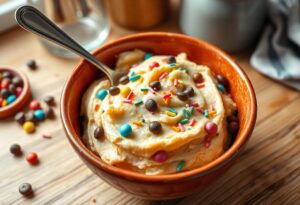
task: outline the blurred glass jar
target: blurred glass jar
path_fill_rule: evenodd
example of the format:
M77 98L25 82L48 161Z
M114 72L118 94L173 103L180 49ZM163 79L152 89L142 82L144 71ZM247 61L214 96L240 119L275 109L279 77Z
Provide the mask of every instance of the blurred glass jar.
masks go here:
M127 28L134 29L146 29L154 26L160 23L165 20L168 15L169 9L169 0L107 0L108 7L110 15L115 22L120 25Z
M264 22L266 14L266 0L189 0L182 1L180 23L181 29L187 34L209 42L214 44L227 51L233 52L241 50L246 48L253 44L261 32Z
M28 0L28 4L35 7L45 14L45 15L55 23L64 31L68 34L87 50L91 51L102 44L106 40L109 33L109 26L107 16L105 12L105 8L103 4L103 0ZM65 57L75 57L75 55L68 51L46 40L40 39L43 45L54 54Z

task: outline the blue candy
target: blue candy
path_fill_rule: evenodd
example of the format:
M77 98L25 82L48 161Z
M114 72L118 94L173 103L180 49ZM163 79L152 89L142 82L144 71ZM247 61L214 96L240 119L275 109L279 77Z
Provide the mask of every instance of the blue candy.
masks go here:
M146 60L153 56L153 54L152 53L148 53L144 55L144 60Z
M102 100L107 96L108 92L107 90L103 89L101 89L97 94L98 99L101 99Z
M120 128L119 130L120 134L124 137L128 137L132 132L132 129L130 125L128 124L123 124Z
M34 115L35 119L40 120L40 121L45 119L46 115L45 117L45 112L44 111L39 109L39 110L34 111Z
M225 93L225 89L223 85L222 84L218 84L217 86L218 90L219 90L223 93Z
M8 105L9 104L10 104L16 100L16 96L14 95L10 95L6 100Z

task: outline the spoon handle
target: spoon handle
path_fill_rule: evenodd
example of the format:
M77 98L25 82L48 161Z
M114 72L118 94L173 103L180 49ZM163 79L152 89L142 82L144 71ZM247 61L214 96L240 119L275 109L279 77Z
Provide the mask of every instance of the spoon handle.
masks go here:
M21 27L46 39L65 48L70 51L82 57L87 60L94 65L99 68L107 75L111 82L113 81L111 77L114 71L98 60L69 36L37 9L31 6L22 6L16 10L15 16L16 20Z

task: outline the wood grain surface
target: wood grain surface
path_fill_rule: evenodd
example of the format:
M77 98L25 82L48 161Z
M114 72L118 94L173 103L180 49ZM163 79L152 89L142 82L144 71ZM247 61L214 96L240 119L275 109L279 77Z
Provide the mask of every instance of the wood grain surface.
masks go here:
M247 72L254 86L257 95L258 105L258 117L255 129L246 149L236 163L221 179L209 186L204 191L185 198L169 201L150 201L139 199L119 191L111 187L96 176L82 163L69 144L63 132L59 116L59 107L55 106L56 120L48 120L38 125L36 133L30 135L26 134L16 122L11 118L0 121L0 204L116 204L137 204L141 205L160 204L174 204L178 205L205 204L300 204L300 93L258 74L249 64L249 57L252 51L250 50L245 52L233 54L234 58ZM78 61L60 58L52 55L42 47L39 41L32 35L18 28L0 34L0 65L11 67L24 71L29 77L34 98L39 100L48 95L54 95L58 103L65 80ZM24 156L17 158L12 156L9 152L9 146L14 143L19 143L25 152L36 151L40 157L40 164L36 166L29 166ZM29 199L22 197L18 192L18 185L24 182L30 182L35 192L34 197ZM167 22L152 30L179 32L176 22L176 18L171 17ZM135 32L112 25L111 33L108 40L111 40ZM25 63L30 58L36 59L39 67L36 71L31 71L26 68ZM42 138L42 133L49 133L53 136L52 140Z

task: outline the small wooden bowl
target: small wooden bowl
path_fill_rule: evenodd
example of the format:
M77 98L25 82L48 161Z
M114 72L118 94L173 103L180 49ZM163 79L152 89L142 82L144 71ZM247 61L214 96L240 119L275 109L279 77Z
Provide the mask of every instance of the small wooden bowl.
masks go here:
M169 33L158 33L143 33L132 35L110 42L96 50L93 54L99 59L111 67L114 67L116 57L119 53L137 48L159 55L176 55L184 51L190 60L202 65L207 65L217 74L221 74L227 78L229 82L230 92L238 108L238 115L240 122L240 129L231 147L224 152L220 157L204 166L191 170L178 173L149 176L122 168L115 167L104 162L95 154L85 146L81 139L82 135L82 123L80 117L80 109L82 97L89 85L95 80L104 75L87 62L82 60L73 71L66 83L62 94L61 107L61 116L65 132L71 144L84 163L96 174L105 181L114 187L120 190L141 198L156 200L170 199L183 197L205 188L211 183L225 173L237 160L237 158L241 153L250 137L255 124L257 110L256 99L254 91L250 81L243 70L237 63L221 50L203 41L184 35Z
M21 78L23 82L23 89L20 95L21 96L18 96L16 100L10 104L4 107L0 107L0 119L8 117L13 115L16 113L25 106L25 104L29 101L31 94L29 81L25 74L22 72L15 69L4 67L6 68L0 68L0 72L4 72L7 71L11 72L14 76L17 76Z

